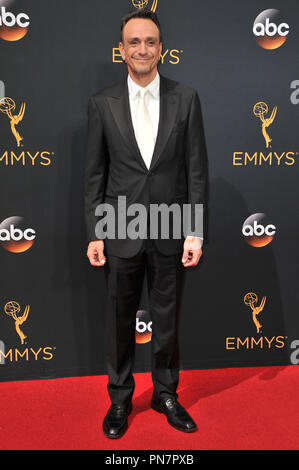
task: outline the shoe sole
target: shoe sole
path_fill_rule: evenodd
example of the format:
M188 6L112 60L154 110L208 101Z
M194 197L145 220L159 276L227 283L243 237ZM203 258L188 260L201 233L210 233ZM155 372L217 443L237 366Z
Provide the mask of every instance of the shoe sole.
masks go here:
M116 435L112 435L105 432L103 428L103 431L105 436L110 439L118 439L122 437L126 432L128 428L128 423L125 428L123 430L121 434ZM127 416L129 416L132 411L132 405L131 403L128 411Z
M177 426L170 422L165 412L161 406L160 404L157 404L153 402L151 402L151 408L157 412L165 415L169 424L170 425L177 430L183 432L187 433L191 433L197 431L198 428L196 427L192 429L181 428Z

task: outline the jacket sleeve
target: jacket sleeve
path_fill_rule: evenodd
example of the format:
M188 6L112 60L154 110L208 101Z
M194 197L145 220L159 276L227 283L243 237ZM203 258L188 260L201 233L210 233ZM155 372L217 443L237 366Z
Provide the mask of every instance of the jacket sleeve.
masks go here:
M98 108L93 97L91 97L88 106L88 130L84 186L85 219L87 236L87 242L97 240L95 233L95 227L98 219L95 215L95 210L98 205L104 202L104 198L106 189L109 160L109 155L104 132L102 119Z
M202 116L199 98L195 90L192 98L188 120L186 146L186 162L188 186L188 201L189 205L188 220L188 227L191 225L193 235L201 238L205 238L205 226L207 198L207 156ZM195 220L195 214L200 224L194 224ZM187 229L187 235L190 235L190 230ZM199 203L201 206L197 206Z

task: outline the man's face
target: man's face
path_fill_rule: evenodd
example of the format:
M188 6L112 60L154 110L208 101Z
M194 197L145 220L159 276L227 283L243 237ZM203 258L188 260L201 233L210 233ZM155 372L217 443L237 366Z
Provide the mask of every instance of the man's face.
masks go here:
M153 21L149 19L134 18L128 21L123 30L123 35L122 42L119 43L119 48L123 59L126 63L129 70L133 71L135 74L144 75L150 74L153 70L157 69L157 65L160 59L162 48L162 43L160 43L160 35L159 30Z

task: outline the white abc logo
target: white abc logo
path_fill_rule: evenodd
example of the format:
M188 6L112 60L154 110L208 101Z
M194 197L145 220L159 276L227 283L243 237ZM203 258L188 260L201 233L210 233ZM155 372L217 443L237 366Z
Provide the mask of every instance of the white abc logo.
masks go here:
M28 27L30 23L30 19L28 15L24 13L20 13L16 15L10 12L5 11L7 10L2 5L1 9L0 18L0 26L5 25L3 26L12 27L16 25L16 23L19 27L23 28Z
M147 324L144 322L139 320L139 318L136 318L136 331L139 333L144 333L147 329L150 332L152 332L152 321L151 321Z
M266 18L265 25L263 23L259 22L255 23L253 27L253 33L257 36L266 36L264 35L271 37L276 35L277 34L280 36L287 36L289 32L289 25L286 23L281 23L278 27L275 23L271 22L269 18Z
M0 241L8 241L12 240L15 241L19 241L23 239L30 240L34 240L36 236L36 232L31 228L29 228L23 231L19 229L14 227L14 225L10 225L9 230L5 229L0 229Z
M265 227L257 222L258 221L254 221L253 226L249 225L245 225L242 229L242 232L244 236L253 236L253 235L257 236L261 236L266 235L271 236L275 234L276 232L276 228L274 225L270 224Z

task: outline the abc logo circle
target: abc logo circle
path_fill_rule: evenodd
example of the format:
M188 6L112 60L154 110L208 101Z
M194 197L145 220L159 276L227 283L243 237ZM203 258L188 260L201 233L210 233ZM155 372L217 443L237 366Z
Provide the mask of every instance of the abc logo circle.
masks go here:
M276 228L272 223L268 223L267 216L263 213L256 213L247 218L244 223L242 229L242 233L246 242L250 245L254 247L263 247L271 243L276 232Z
M281 15L279 10L273 9L267 9L260 13L257 17L254 22L253 29L253 33L255 37L256 41L258 45L265 49L271 50L276 49L282 46L285 42L289 33L289 25L285 23Z
M148 312L144 310L138 310L136 316L136 321L135 340L137 344L143 344L148 342L151 341L152 333L152 322L151 320Z
M0 38L6 41L17 41L23 38L27 34L30 23L30 17L25 13L19 12L17 3L13 0L0 0Z
M6 250L13 253L19 253L24 252L30 249L33 244L36 237L36 233L32 228L28 228L25 222L23 217L14 216L6 219L0 224L0 245Z

